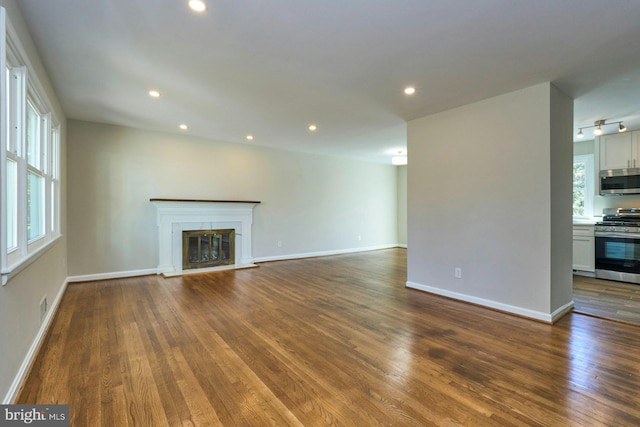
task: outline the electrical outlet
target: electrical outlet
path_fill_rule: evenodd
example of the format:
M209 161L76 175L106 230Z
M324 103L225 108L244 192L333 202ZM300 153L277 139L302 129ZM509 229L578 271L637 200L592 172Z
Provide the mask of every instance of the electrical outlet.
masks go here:
M282 242L283 241L279 240L277 242L277 247L280 247L278 248L282 247Z
M459 278L458 279L462 278L462 269L458 267L457 266L454 270L454 274L455 278Z
M42 323L46 315L46 313L48 309L47 297L46 296L41 300L40 305L40 322Z

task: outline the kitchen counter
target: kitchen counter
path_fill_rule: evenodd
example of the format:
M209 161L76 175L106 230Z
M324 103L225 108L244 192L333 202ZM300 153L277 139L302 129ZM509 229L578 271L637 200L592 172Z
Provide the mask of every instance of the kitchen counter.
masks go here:
M591 218L573 218L573 225L593 225L597 222L598 222L602 221L602 217L595 217Z

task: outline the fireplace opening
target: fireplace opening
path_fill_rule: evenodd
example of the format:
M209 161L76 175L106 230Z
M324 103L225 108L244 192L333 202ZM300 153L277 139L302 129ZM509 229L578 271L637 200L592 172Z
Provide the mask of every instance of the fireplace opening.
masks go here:
M182 253L183 263L183 270L235 264L235 252L234 248L235 234L235 229L223 229L219 230L191 230L183 231L183 249Z

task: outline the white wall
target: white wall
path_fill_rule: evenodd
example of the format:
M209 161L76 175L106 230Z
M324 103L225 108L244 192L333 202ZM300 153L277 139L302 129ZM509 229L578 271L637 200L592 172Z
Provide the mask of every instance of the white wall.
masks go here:
M407 166L398 166L397 170L398 190L397 188L398 198L398 206L397 210L398 214L397 222L398 236L398 243L402 245L406 246L407 242Z
M299 255L397 244L397 175L394 166L264 148L248 145L210 141L178 134L159 133L117 126L70 120L68 124L69 200L69 274L73 276L123 272L156 268L158 263L155 212L149 198L219 199L224 200L255 200L263 202L254 209L253 240L253 256L259 260Z
M592 140L586 140L582 141L574 142L573 147L573 154L576 155L590 154L594 154L594 146L595 142L592 138ZM596 168L597 170L597 165L594 165Z
M572 237L573 147L573 100L550 84L550 131L548 143L550 147L550 184L549 188L551 199L550 214L551 224L550 234L551 264L551 274L550 279L551 297L550 314L559 311L567 304L573 305Z
M67 248L66 237L66 185L65 172L66 134L65 117L60 108L26 26L14 0L0 0L0 5L6 9L8 17L24 48L32 67L31 71L36 73L50 100L57 116L61 123L61 168L62 173L61 186L61 212L63 237L51 248L33 263L14 277L4 286L0 288L0 341L2 350L0 357L0 395L6 404L14 397L17 376L27 355L30 354L30 347L42 333L39 308L41 299L46 295L50 306L64 287L66 275L66 252Z
M572 150L571 137L572 103L568 98L559 96L549 82L409 122L408 127L408 150L411 154L408 170L408 286L426 290L547 321L554 309L571 303L571 173ZM561 238L552 238L552 221L556 223L554 230L567 227ZM551 179L567 175L567 182L558 185ZM455 267L462 268L462 279L454 278ZM561 255L557 263L551 259L564 251L569 256ZM564 140L558 140L558 134L567 134ZM552 109L554 101L562 105ZM566 165L566 172L558 171ZM551 292L557 286L561 291Z

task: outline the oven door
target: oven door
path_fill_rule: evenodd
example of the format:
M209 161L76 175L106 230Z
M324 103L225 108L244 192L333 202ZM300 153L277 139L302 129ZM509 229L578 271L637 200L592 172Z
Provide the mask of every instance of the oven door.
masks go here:
M601 232L595 232L595 256L596 276L608 279L640 283L640 234Z

